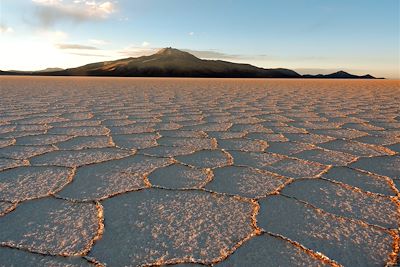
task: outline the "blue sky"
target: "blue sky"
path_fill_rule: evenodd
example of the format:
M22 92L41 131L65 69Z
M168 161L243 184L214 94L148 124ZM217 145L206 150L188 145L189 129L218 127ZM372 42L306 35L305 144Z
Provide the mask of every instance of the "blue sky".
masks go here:
M400 0L392 0L246 0L120 0L116 1L88 0L0 0L0 69L17 69L30 70L51 67L72 67L92 62L151 54L159 48L170 46L188 50L199 57L249 63L263 67L284 67L294 69L302 73L326 73L342 69L358 74L369 73L390 78L400 78L400 43Z

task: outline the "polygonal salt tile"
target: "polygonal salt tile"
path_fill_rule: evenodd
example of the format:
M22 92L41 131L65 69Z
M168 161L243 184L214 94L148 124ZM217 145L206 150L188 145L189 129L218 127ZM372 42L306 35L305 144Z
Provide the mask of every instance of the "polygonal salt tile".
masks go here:
M0 231L0 245L18 248L44 254L70 256L84 254L89 250L94 240L98 235L101 223L99 217L101 213L99 207L92 203L75 203L53 198L44 198L25 202L17 206L17 209L0 218L0 228L8 231Z
M216 192L226 193L233 195L238 195L249 198L259 198L275 192L283 187L290 179L269 172L261 171L247 167L228 166L230 167L224 167L213 170L214 176L212 180L204 187Z
M64 142L63 142L56 144L57 147L62 150L76 150L92 148L99 148L112 147L113 145L112 139L108 136L78 136Z
M273 133L273 131L267 128L260 124L234 124L230 129L229 127L229 131L236 132L242 132L244 131L252 133L262 133L260 132L267 133Z
M351 167L375 173L381 175L387 176L393 179L400 179L400 156L383 156L379 157L367 158L362 158L357 161L351 165Z
M215 131L209 131L211 132L207 132L207 134L210 138L223 139L224 139L243 138L246 134L246 132L233 132L227 131L229 132L225 132L219 131L221 132Z
M101 121L97 120L93 120L89 119L91 120L80 120L63 122L59 122L51 123L51 126L56 127L72 127L91 126L99 126L101 125Z
M391 150L397 152L399 155L400 153L400 143L395 143L397 144L387 145L386 147Z
M318 144L330 141L335 140L335 138L330 136L313 134L310 133L306 134L292 134L288 133L283 135L288 138L291 141L303 143L316 144Z
M135 123L135 124L123 126L117 126L109 127L113 135L114 134L130 134L145 133L154 132L154 123Z
M269 142L287 142L288 140L285 136L281 134L271 133L250 133L246 135L246 138L253 140L261 140Z
M154 133L145 133L141 134L121 135L114 135L112 136L113 140L117 146L122 148L129 149L142 149L150 147L153 147L157 145L157 140L160 136L158 134Z
M239 267L267 266L313 266L317 267L326 266L330 266L330 265L311 255L302 249L281 238L272 236L268 234L262 234L262 235L254 237L242 244L235 252L222 262L215 266Z
M357 156L365 157L369 157L385 155L392 155L396 152L394 152L389 149L382 146L372 145L349 141L341 140L336 140L334 141L329 142L322 144L320 144L321 147L329 149L343 152Z
M170 146L178 146L189 147L193 150L207 149L211 149L216 148L217 144L215 139L204 138L182 137L162 137L156 141L161 145Z
M60 167L33 167L29 166L27 167L21 167L1 172L0 173L0 200L14 202L20 202L26 200L47 196L56 192L72 180L73 173L71 169Z
M47 145L56 144L56 143L65 141L70 139L74 136L64 135L51 135L45 134L43 135L37 135L21 137L16 140L17 145Z
M12 131L12 132L1 134L0 133L0 138L3 139L12 139L29 136L41 135L46 134L46 131L21 131L23 132Z
M298 153L291 155L294 157L299 158L304 160L313 161L324 164L328 165L345 166L352 162L354 162L357 158L357 157L350 154L345 153L337 151L322 149L317 148L317 149L308 150Z
M159 168L149 174L148 177L149 180L152 185L175 189L199 188L203 186L212 176L212 174L203 169L203 170L195 168L180 164L174 164L161 168Z
M57 256L45 255L34 253L18 249L6 247L0 247L0 266L20 266L41 267L45 266L50 267L93 267L94 265L90 263L82 257L67 257Z
M230 155L233 157L234 165L237 165L248 166L256 168L265 170L267 166L279 161L285 159L285 157L281 155L269 153L246 152L238 151L229 151Z
M15 209L17 205L18 204L4 201L0 201L0 216L2 216L11 211Z
M0 171L17 167L22 166L24 166L29 165L29 161L25 160L20 160L4 158L0 158Z
M278 174L289 177L294 178L314 178L319 176L326 171L330 167L315 162L311 162L298 159L294 159L288 158L289 159L284 159L268 166L267 165L265 169Z
M231 164L231 159L229 155L229 154L220 150L202 150L188 155L176 156L175 159L185 164L191 165L200 168L212 168L225 166Z
M207 134L205 132L199 131L181 130L162 130L164 131L159 131L159 134L164 137L190 137L199 138L203 138L207 137Z
M330 130L312 130L311 129L312 133L325 135L330 136L335 138L348 139L352 139L362 137L368 135L366 132L350 129L332 129Z
M103 201L105 219L107 223L107 229L100 240L96 242L89 255L110 266L133 266L172 263L194 260L205 263L210 263L225 257L236 244L254 232L251 218L256 206L250 202L240 201L236 198L199 191L181 191L154 189L147 189L141 191L128 193Z
M296 200L280 196L271 196L264 199L260 200L260 210L257 217L258 225L267 231L284 236L303 245L307 248L325 255L331 259L345 266L383 266L392 259L393 250L392 245L394 242L395 237L394 233L364 224L353 221L330 214L322 212Z
M2 148L0 150L0 157L23 160L35 156L43 154L48 152L53 151L57 148L54 147L49 145L47 146L19 146L15 145L13 146Z
M186 130L205 131L227 131L232 125L232 123L215 123L211 122L209 123L205 123L192 126L185 126L184 129Z
M236 150L245 151L260 152L264 151L268 146L267 142L259 140L238 139L227 139L223 140L218 140L218 147L228 150Z
M0 148L6 147L12 145L16 143L16 140L14 139L0 139Z
M156 123L154 127L154 129L158 131L163 130L176 130L181 128L184 127L180 124L172 122L168 122L166 123Z
M338 184L320 179L314 179L312 180L302 180L293 182L284 188L281 193L309 203L328 212L341 216L361 220L370 224L378 225L387 228L396 228L399 226L400 216L396 202L388 197L366 193L348 189Z
M83 136L91 136L106 135L110 132L107 128L100 126L82 126L80 127L61 127L57 128L55 127L49 130L48 133L51 134L62 134L66 135Z
M145 188L150 186L146 182L146 175L156 169L163 167L172 163L171 159L159 158L138 155L132 157L95 164L78 168L73 181L65 187L57 194L63 197L70 199L87 200L102 199L121 193Z
M315 148L315 146L311 144L300 143L292 142L269 142L269 147L267 148L267 152L275 153L285 155L289 155L301 152L301 151L308 150Z
M138 154L148 155L152 156L161 157L173 157L181 155L185 155L193 153L199 149L193 149L192 147L176 146L171 147L169 146L161 146L159 145L157 146L143 149L138 152Z
M131 151L114 148L100 148L98 149L70 150L68 151L56 151L32 158L31 163L32 165L43 166L56 165L54 166L76 167L106 161L120 159L128 156L134 153Z
M350 168L344 167L333 167L326 173L322 176L327 179L339 182L355 187L359 188L365 191L387 195L396 195L396 191L391 187L389 178L379 176L364 172L361 172Z
M66 113L61 115L62 118L64 118L72 120L84 120L89 119L93 117L93 114L89 112L74 112L72 113Z
M0 134L5 133L11 132L15 130L16 128L16 126L14 125L0 125Z
M30 125L28 124L26 125L17 125L15 129L15 131L45 131L52 127L45 124L34 124Z
M375 145L390 145L398 143L400 143L400 137L394 136L365 136L363 137L354 139L352 140L357 141L363 143ZM387 131L383 131L381 132L385 132Z
M269 127L273 132L278 133L284 133L282 134L291 133L306 133L308 132L304 129L295 127L290 127L281 126L283 127L277 126L271 126Z

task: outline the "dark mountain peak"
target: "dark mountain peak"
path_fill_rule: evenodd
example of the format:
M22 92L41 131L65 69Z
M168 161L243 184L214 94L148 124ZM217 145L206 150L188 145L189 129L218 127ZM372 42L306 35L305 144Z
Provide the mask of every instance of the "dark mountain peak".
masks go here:
M189 57L194 58L196 57L187 52L181 51L181 50L170 47L165 48L161 49L154 55L162 56L173 57Z

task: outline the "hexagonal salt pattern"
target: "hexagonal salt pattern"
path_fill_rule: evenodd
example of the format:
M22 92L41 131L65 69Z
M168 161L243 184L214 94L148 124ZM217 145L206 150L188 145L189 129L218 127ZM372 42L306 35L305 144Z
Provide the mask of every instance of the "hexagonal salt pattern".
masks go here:
M396 81L290 80L91 78L0 77L0 266L145 266L169 264L179 266L386 266L397 265L399 252L400 188L400 89Z

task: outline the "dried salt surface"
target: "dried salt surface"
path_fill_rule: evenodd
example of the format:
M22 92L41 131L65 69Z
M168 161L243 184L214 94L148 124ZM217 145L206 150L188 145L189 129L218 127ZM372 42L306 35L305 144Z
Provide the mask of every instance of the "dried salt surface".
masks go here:
M6 147L14 144L15 143L15 139L0 139L0 148Z
M341 185L320 179L315 180L299 180L292 183L284 188L281 193L309 203L328 212L341 216L357 219L372 224L393 229L399 227L400 217L399 205L393 200L388 197L373 194L369 194L349 189Z
M389 149L382 146L373 145L365 144L357 142L351 142L343 140L337 140L330 142L319 145L324 148L333 150L340 151L357 156L368 157L380 156L387 155L392 155L396 153L394 152Z
M58 191L68 183L69 183L72 178L73 170L61 167L33 167L29 166L27 167L21 167L1 172L0 173L0 200L14 202L20 202L26 200L47 196Z
M248 133L246 132L229 132L231 131L226 132L210 131L208 131L207 134L209 137L219 139L229 139L242 138Z
M195 168L180 164L174 164L157 169L148 175L148 179L152 185L157 186L174 189L179 189L200 188L211 178L209 173L205 170Z
M78 126L76 127L58 127L60 128L55 127L49 130L48 131L49 134L61 134L79 136L92 136L105 135L109 133L109 129L106 128L101 126Z
M318 144L334 140L336 138L325 135L310 134L312 133L306 134L292 134L288 133L284 135L287 138L291 141L294 142L306 143L313 144Z
M11 211L16 207L16 204L14 203L6 202L4 201L0 201L0 216L2 216Z
M290 179L269 172L261 171L247 167L242 167L230 166L215 169L213 170L214 176L212 181L207 184L205 188L217 192L240 196L250 198L260 198L275 192L283 187Z
M113 135L114 134L134 134L145 133L154 132L154 123L135 123L131 125L121 126L113 126L109 127Z
M0 149L0 157L23 160L35 156L49 152L55 150L55 147L51 146L19 146L15 145L13 146L6 147Z
M275 237L268 234L261 234L263 235L257 236L246 242L236 251L224 261L223 261L215 266L243 267L264 266L311 266L331 266L307 253L302 249L281 238Z
M73 136L67 135L53 135L46 134L42 135L37 135L21 137L17 138L16 143L18 145L49 145L54 144L68 140L72 138L73 138Z
M330 168L329 167L315 162L301 160L299 159L287 158L272 164L268 165L265 169L272 172L285 176L293 178L314 178L320 175Z
M264 133L248 133L246 136L246 138L253 140L261 140L269 142L286 142L289 140L282 134L270 133L266 133L262 132Z
M113 157L105 162L77 168L77 179L57 193L72 201L91 201L98 199L118 198L125 195L127 191L144 190L151 185L151 173L161 173L167 165L180 163L171 157L182 155L191 155L197 151L218 149L218 140L233 139L226 149L227 163L221 166L241 165L270 171L295 178L315 178L320 176L343 184L346 189L352 191L350 200L357 199L352 190L367 191L391 196L398 195L399 181L396 171L396 155L389 151L382 153L383 145L395 152L399 152L400 131L398 126L400 110L399 101L400 92L396 81L344 81L251 80L177 79L85 78L1 77L0 120L0 143L11 150L22 145L49 145L54 149L63 141L57 138L84 136L116 139L121 135L144 136L148 135L163 136L160 144L144 140L129 141L110 145L123 151L139 148L137 153L144 157L136 162L128 160L123 164ZM306 161L272 153L244 152L245 146L240 147L232 142L237 139L287 143L292 142L312 144L334 151L366 156L387 155L387 159L373 158L377 163L368 164L362 159L350 165L351 173L336 172L328 167L317 163L318 159ZM362 244L365 248L366 261L380 252L374 250L375 241L367 236ZM29 160L11 160L2 155L0 161L6 169L29 163ZM1 202L8 214L1 214L1 220L15 213L16 203ZM210 263L193 259L187 254L185 259L179 259L180 266L196 266L189 262ZM333 215L327 221L333 230L326 233L344 230L339 224L332 225ZM344 243L334 240L330 242L347 253ZM294 221L290 231L300 231L302 224ZM188 194L196 194L202 190L178 189ZM396 247L391 240L379 242L384 246ZM152 255L152 246L144 247L145 255ZM184 167L201 172L201 167L188 165ZM53 165L51 157L46 159L43 154L43 163ZM148 168L152 160L166 161ZM212 180L212 170L207 170L208 176L204 183ZM293 246L313 255L298 243ZM107 224L115 219L108 216L104 231L108 231ZM237 191L233 199L239 202L241 193ZM381 228L363 225L362 228L379 230ZM231 183L225 187L236 189L237 183ZM225 233L219 226L217 231L222 238ZM392 175L388 178L367 172L375 172L382 175ZM335 147L323 147L327 144L340 144ZM190 231L191 241L198 236ZM130 210L116 206L122 213ZM240 246L228 259L240 252ZM328 142L339 139L352 139L338 142ZM389 216L382 207L383 218ZM275 258L271 265L284 259ZM353 152L345 151L347 143ZM377 217L373 213L364 220ZM82 164L79 157L74 165ZM30 199L20 205L36 201ZM185 174L181 182L190 177ZM351 211L359 215L354 207ZM295 219L302 220L301 214ZM258 212L253 208L253 216ZM284 220L292 219L284 215ZM243 180L249 177L239 176ZM373 244L370 249L368 241ZM79 169L87 170L86 174Z
M313 133L317 134L330 136L335 138L348 139L352 139L361 137L369 135L366 132L357 130L349 129L332 129L330 130L309 130Z
M81 257L67 257L44 255L36 253L32 253L27 251L6 247L0 247L0 266L18 266L41 267L84 267L95 266L86 260Z
M265 150L268 146L267 142L259 140L239 139L227 139L223 140L219 140L217 141L218 145L218 147L224 149L237 150L244 151L261 152Z
M352 167L364 170L375 173L381 175L387 176L393 179L400 179L400 156L381 156L383 157L364 158L360 159L356 162L350 165Z
M143 149L145 148L157 146L157 140L160 136L158 134L152 133L143 133L145 134L141 134L119 135L113 135L113 140L117 146L122 148L129 149Z
M55 144L59 149L64 150L76 150L92 148L99 148L112 147L113 145L112 140L110 137L106 136L78 136L64 142L62 142Z
M185 146L178 147L160 146L156 146L154 147L146 148L139 151L138 154L142 154L147 155L161 157L173 157L177 156L190 154L196 151L196 150L191 147L183 147Z
M192 149L193 150L212 149L216 148L216 141L213 139L205 138L183 137L162 137L156 141L161 145L168 146L177 146L188 147Z
M281 160L285 159L285 157L281 155L269 153L246 152L238 151L229 151L230 155L233 157L234 165L239 165L248 166L264 170L266 170L266 167Z
M355 187L362 189L362 190L385 195L396 195L396 191L390 186L390 180L384 177L379 176L364 172L361 172L350 168L344 167L333 167L326 173L321 177L331 180L349 185Z
M394 236L388 231L372 227L353 221L322 212L307 205L292 199L281 196L270 196L260 201L260 210L257 217L258 225L267 231L284 236L303 245L307 248L316 252L320 252L336 262L345 266L383 266L390 261L390 255L392 252L392 245L394 242Z
M312 161L328 165L341 166L345 166L354 161L357 160L357 156L352 155L347 153L343 153L343 152L324 149L318 149L315 149L303 151L299 153L293 154L292 157L300 158L301 159L305 160Z
M212 168L225 166L231 164L231 160L228 154L220 150L201 150L188 155L176 156L175 159L185 164L186 164L200 168Z
M235 198L201 191L181 191L154 189L147 189L137 192L132 192L112 198L103 201L106 229L101 240L96 242L89 255L110 266L131 266L185 262L190 260L208 263L217 261L224 257L240 242L254 232L251 216L255 207L251 202L241 201Z
M80 166L112 160L120 159L128 156L133 154L134 152L115 148L99 148L97 149L90 149L63 151L56 151L32 158L31 161L32 165L42 166L46 165L47 166L53 165L57 166L74 167Z
M95 204L89 203L75 203L53 198L45 198L26 202L18 205L16 209L0 219L0 229L7 229L7 231L0 231L0 245L5 246L22 249L44 254L69 256L80 255L86 253L97 234L99 229L98 208Z
M6 158L0 158L0 171L17 167L22 166L29 165L29 162L25 160L10 159Z
M169 159L144 156L140 155L136 155L136 156L94 164L87 166L79 167L74 177L73 182L66 186L58 195L65 198L79 200L89 200L102 199L125 192L142 189L149 186L146 182L146 175L152 171L172 163Z
M269 142L269 147L267 148L267 152L275 153L285 155L291 155L306 150L310 150L314 148L315 148L315 146L311 144L300 143L290 142Z

